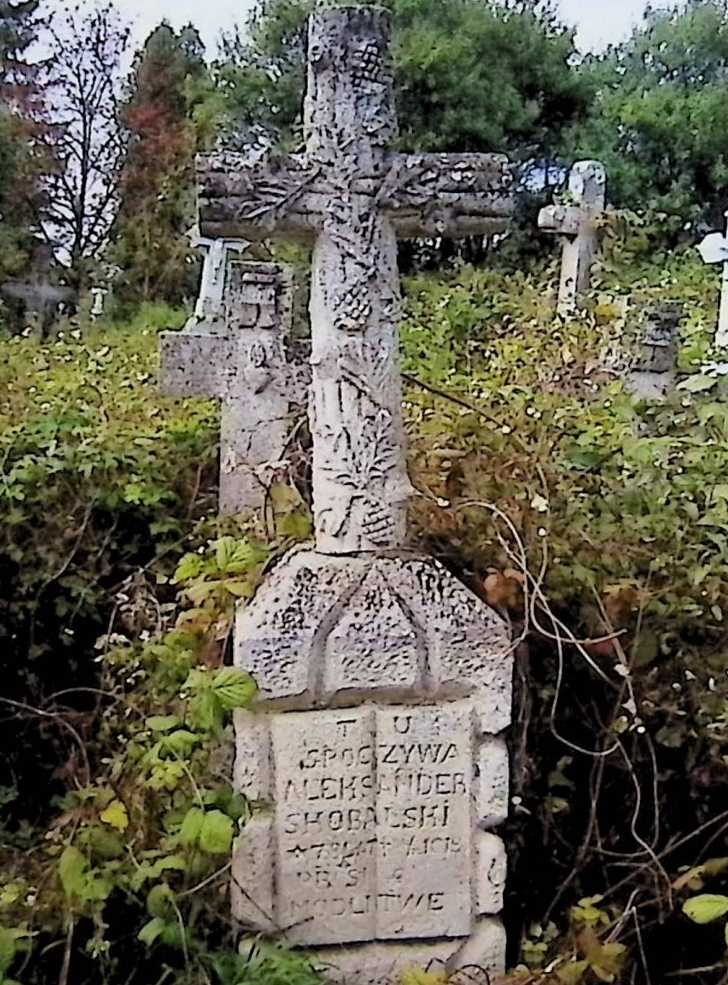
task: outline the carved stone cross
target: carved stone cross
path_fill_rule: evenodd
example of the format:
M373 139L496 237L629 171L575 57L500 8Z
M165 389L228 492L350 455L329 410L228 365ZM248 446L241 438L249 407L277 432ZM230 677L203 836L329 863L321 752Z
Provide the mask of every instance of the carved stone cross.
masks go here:
M297 358L290 335L291 301L291 280L285 270L276 264L232 262L227 268L223 332L211 331L208 321L181 331L161 335L161 380L164 393L173 396L201 396L221 399L220 513L224 515L261 511L265 505L271 479L283 459L290 432L291 404L305 404L309 373L307 362Z
M598 222L605 212L606 204L606 172L602 164L596 161L583 161L575 163L569 175L568 190L571 200L570 204L549 206L541 210L539 217L539 227L545 232L556 234L563 238L562 266L558 300L558 313L564 317L570 317L576 312L580 298L589 289L592 264L599 247Z
M334 555L399 548L405 541L407 500L411 489L406 467L398 336L401 298L397 259L397 238L433 235L456 237L502 229L514 209L508 193L511 177L507 159L494 155L400 154L388 150L397 134L387 12L378 8L349 6L317 11L310 23L308 84L305 108L306 153L252 159L232 154L219 154L200 160L200 227L204 236L259 240L275 236L313 240L311 312L312 360L311 424L314 444L313 486L318 550Z

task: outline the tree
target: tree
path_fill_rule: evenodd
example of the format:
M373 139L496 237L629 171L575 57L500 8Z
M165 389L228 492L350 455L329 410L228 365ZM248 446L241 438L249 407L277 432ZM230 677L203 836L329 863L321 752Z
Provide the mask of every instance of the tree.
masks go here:
M88 288L91 267L106 246L115 211L123 148L117 105L120 67L128 38L128 32L111 3L102 6L67 10L52 22L49 31L49 55L46 65L48 88L52 96L46 140L47 151L56 164L47 178L50 204L49 231L70 261L70 278L77 296Z
M410 149L473 151L504 151L522 159L555 155L560 149L563 130L587 110L591 93L569 64L575 55L573 33L558 22L549 3L527 0L502 4L489 0L384 0L392 10L394 22L394 47L403 148ZM243 140L257 137L261 128L276 140L290 142L299 131L306 43L305 22L314 5L313 0L261 0L251 19L246 38L240 31L223 39L221 57L215 67L216 78L226 98L230 122Z
M582 70L598 93L588 121L576 128L571 139L574 156L596 156L608 166L611 182L610 198L616 205L664 213L663 228L669 242L676 243L685 227L706 222L723 224L722 213L728 203L728 18L725 0L691 0L669 10L650 11L628 41L587 62Z
M28 57L28 52L36 40L42 23L38 13L40 0L27 0L17 3L0 0L0 279L22 274L28 263L34 240L41 232L43 197L40 177L44 161L38 147L38 137L41 130L39 115L43 100L43 90L38 81L39 66Z
M164 22L149 37L136 58L121 116L125 131L125 156L122 170L120 207L114 227L112 257L121 269L116 288L116 295L129 304L151 299L181 302L188 287L189 266L186 262L190 252L185 233L194 221L193 201L194 157L198 147L198 132L195 123L195 112L202 99L207 72L203 57L204 48L196 30L190 26L177 33Z

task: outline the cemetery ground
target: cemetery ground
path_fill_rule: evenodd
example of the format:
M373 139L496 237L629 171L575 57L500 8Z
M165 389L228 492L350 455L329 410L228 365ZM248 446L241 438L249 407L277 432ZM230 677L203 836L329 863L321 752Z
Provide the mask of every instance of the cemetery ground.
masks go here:
M720 381L702 374L716 320L716 275L687 254L648 268L613 243L582 317L554 323L554 270L512 274L470 270L408 279L403 347L415 538L511 621L517 654L517 698L511 735L513 813L505 831L510 863L506 913L513 983L725 982L728 796L728 401ZM309 985L326 980L326 968L278 941L245 940L238 954L228 914L229 855L252 807L230 791L230 713L255 701L254 683L227 665L234 603L251 596L259 579L286 547L309 536L306 429L295 431L290 482L271 490L268 523L216 518L216 410L211 402L165 400L156 391L158 331L181 325L185 313L148 307L130 323L66 326L47 343L17 336L0 341L0 665L3 683L0 705L0 984L119 985ZM629 326L620 297L683 302L680 386L662 402L637 403L603 369L602 354ZM440 985L441 969L411 970L410 985Z

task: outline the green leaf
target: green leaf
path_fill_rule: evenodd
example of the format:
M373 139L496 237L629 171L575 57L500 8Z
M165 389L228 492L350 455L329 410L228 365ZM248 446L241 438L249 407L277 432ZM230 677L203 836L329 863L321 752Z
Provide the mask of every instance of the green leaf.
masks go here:
M205 814L203 810L197 807L193 807L187 813L182 823L178 837L179 843L184 846L189 847L193 846L197 844L201 833Z
M173 911L173 904L175 899L175 895L167 883L162 883L152 887L147 896L147 909L150 916L160 918L167 918Z
M104 810L100 816L100 821L121 832L126 831L129 825L129 818L127 810L124 804L120 800L115 800Z
M147 728L154 732L164 733L172 731L177 728L182 724L182 720L176 715L168 716L155 716L146 720L145 724Z
M63 852L59 861L59 874L62 886L67 896L73 898L82 898L85 892L87 884L86 870L88 864L84 855L74 846L69 846Z
M201 737L187 730L182 729L164 737L160 744L164 750L171 753L176 756L183 757L187 756L201 740Z
M257 688L253 678L246 672L240 669L231 667L226 667L219 670L215 675L213 683L214 691L223 709L228 711L248 706L255 696Z
M681 391L686 391L692 393L706 392L714 388L718 382L718 378L700 374L696 374L691 376L678 385L677 389Z
M728 915L728 896L705 894L686 901L683 905L683 912L694 922L701 925L710 924Z
M234 833L234 824L231 818L219 811L215 810L205 814L199 838L199 848L207 854L229 854L232 848Z
M167 926L167 922L163 918L155 917L146 924L138 934L138 940L150 948L155 942L165 931Z

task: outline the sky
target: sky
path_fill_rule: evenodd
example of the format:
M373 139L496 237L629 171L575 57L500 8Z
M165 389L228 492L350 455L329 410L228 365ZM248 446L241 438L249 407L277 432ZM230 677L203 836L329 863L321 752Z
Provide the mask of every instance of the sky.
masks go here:
M158 22L167 18L176 28L190 21L198 27L206 43L212 50L221 29L229 29L236 21L244 23L254 0L117 0L119 8L134 25L135 39L141 41ZM626 36L632 25L640 20L649 0L559 0L563 19L578 28L578 43L583 50L599 49Z

